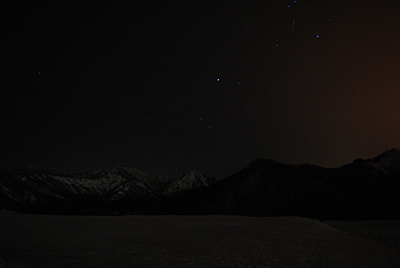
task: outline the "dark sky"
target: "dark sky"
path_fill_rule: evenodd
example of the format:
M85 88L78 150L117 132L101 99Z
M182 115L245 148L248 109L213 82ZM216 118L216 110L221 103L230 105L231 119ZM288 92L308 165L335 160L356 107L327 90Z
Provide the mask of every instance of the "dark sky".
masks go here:
M34 1L0 1L1 49L0 76L1 168L25 165L34 165L67 173L81 172L116 166L130 166L158 175L176 175L193 170L213 173L221 178L238 171L256 158L267 158L290 164L310 163L328 167L340 166L358 158L371 158L393 147L400 148L400 4L395 1L175 1L68 1L38 4Z

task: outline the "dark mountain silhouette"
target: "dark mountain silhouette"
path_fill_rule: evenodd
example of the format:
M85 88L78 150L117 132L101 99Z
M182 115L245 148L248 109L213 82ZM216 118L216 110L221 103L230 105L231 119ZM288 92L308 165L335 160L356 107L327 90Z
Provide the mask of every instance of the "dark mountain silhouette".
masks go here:
M400 150L392 149L372 159L357 159L352 163L339 168L329 169L311 165L288 165L265 159L259 159L252 162L244 169L222 180L218 180L212 176L194 172L171 178L153 176L132 168L114 168L85 174L69 175L62 175L52 172L33 169L16 170L11 172L2 172L0 179L0 196L1 208L33 213L80 214L180 214L190 215L223 214L257 216L303 216L322 219L400 219Z
M339 168L329 169L311 165L287 165L264 159L258 159L242 170L208 187L195 189L170 196L149 212L164 214L227 214L257 216L304 216L323 219L400 219L400 198L398 194L400 189L400 151L393 149L373 159L366 160L358 159L352 163Z

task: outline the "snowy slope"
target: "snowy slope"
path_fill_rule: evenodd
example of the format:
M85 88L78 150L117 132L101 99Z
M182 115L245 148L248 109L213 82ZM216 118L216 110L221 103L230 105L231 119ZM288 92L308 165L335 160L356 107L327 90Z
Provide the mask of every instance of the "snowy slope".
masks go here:
M137 216L109 217L32 215L0 214L0 267L116 267L120 268L129 267L256 267L264 268L271 267L322 267L326 268L349 267L399 267L400 259L399 248L389 247L377 242L335 229L324 223L311 219L296 217L259 217L213 216L190 217L186 216Z
M127 201L143 202L147 200L155 200L159 197L194 188L208 186L217 180L211 175L204 176L199 172L192 172L179 177L160 177L145 173L139 170L132 168L128 168L116 167L82 174L62 175L56 173L34 169L30 169L16 170L12 172L2 172L0 175L0 195L4 201L2 203L12 202L23 205L27 204L31 206L45 205L49 206L55 202L60 202L61 206L70 203L75 203L82 202L81 206L85 206L85 202L89 202L93 203L98 202L100 206L108 203L129 202Z
M387 151L382 154L371 160L367 160L368 165L373 168L386 175L395 170L396 169L400 168L400 150L396 149L392 149Z

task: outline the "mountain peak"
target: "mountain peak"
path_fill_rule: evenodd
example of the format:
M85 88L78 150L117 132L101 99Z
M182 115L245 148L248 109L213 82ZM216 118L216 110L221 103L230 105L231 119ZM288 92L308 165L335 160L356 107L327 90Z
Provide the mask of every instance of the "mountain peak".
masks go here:
M378 161L383 158L392 158L397 156L400 155L400 150L397 149L397 148L393 148L389 150L388 150L383 153L379 155L372 160L377 161Z
M394 148L389 150L388 150L374 158L370 160L368 160L369 165L373 166L376 169L380 171L385 174L387 174L394 170L398 168L400 168L400 150Z

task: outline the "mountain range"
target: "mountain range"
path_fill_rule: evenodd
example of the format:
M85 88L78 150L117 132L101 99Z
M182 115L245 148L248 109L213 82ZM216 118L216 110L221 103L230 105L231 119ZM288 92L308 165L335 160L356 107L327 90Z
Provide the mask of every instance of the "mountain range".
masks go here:
M321 219L400 219L400 150L392 149L372 159L356 159L351 163L338 168L327 168L311 165L288 165L265 159L257 159L238 172L223 179L218 179L210 174L205 174L195 171L175 177L160 177L145 173L133 168L118 167L82 174L62 175L55 172L32 168L22 168L9 171L2 171L0 175L0 209L5 209L28 213L103 215L138 214L170 214L193 215L219 214L257 216L303 216Z
M0 207L30 213L73 214L106 214L135 213L137 209L146 204L154 203L162 197L172 195L180 191L184 191L214 184L217 179L210 174L205 174L195 171L176 177L160 177L145 173L139 170L132 168L116 167L82 174L62 175L55 172L32 168L22 168L0 173Z

